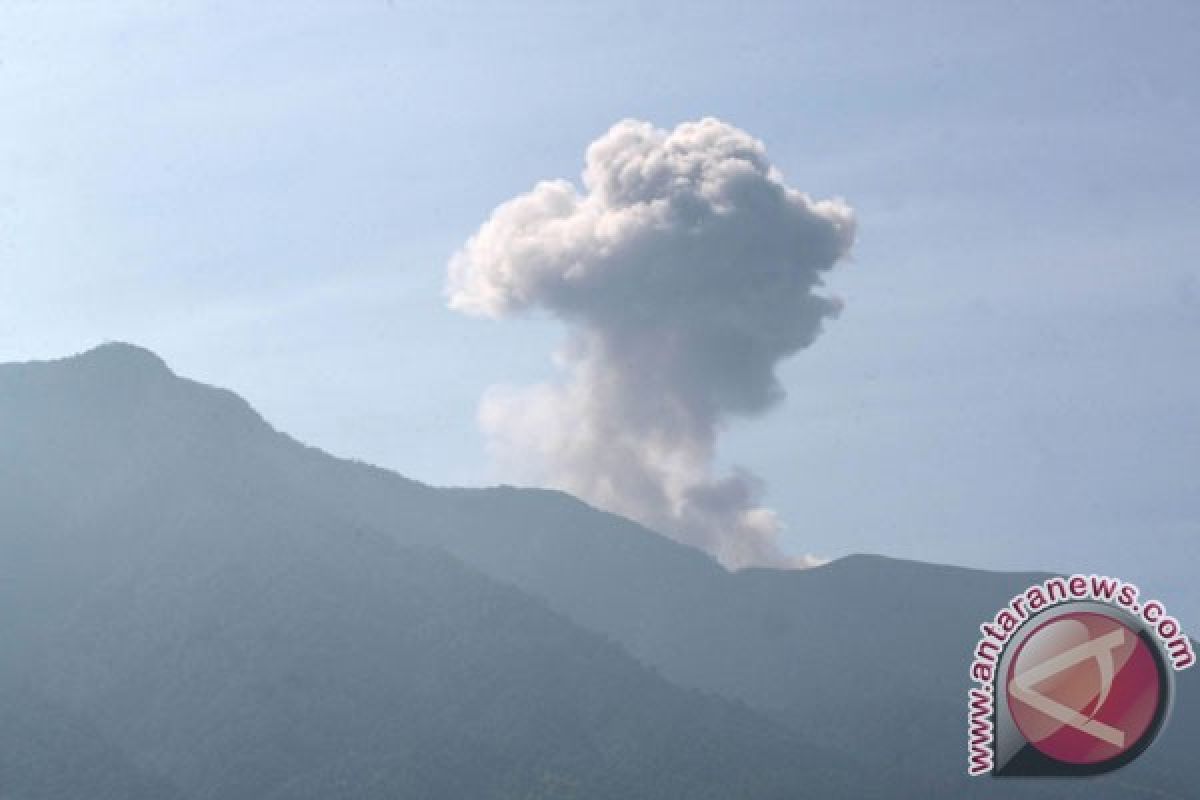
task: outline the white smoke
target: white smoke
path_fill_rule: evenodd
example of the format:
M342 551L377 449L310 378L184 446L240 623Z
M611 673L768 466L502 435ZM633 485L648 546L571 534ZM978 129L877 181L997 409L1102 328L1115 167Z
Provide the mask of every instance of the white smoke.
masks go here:
M780 524L774 512L759 506L760 483L747 472L715 477L712 467L717 434L729 417L759 415L785 394L774 373L778 361L812 343L826 318L837 315L839 303L818 293L822 276L851 247L855 228L853 213L841 200L815 201L784 183L759 141L729 124L710 118L665 131L635 120L622 121L588 147L581 194L569 181L546 181L500 206L449 263L449 307L466 313L500 318L545 308L568 325L569 337L558 358L566 380L519 390L493 388L481 403L480 420L502 458L534 480L570 491L603 508L629 516L680 541L702 547L731 568L753 565L796 566L811 562L784 556L777 543Z

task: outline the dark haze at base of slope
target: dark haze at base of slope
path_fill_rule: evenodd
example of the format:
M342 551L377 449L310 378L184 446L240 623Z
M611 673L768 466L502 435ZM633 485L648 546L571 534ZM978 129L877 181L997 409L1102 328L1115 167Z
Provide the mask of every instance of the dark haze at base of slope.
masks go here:
M420 543L404 545L318 500L320 488L294 482L286 461L322 457L272 432L235 396L181 381L143 351L113 346L61 363L0 366L0 608L0 638L7 654L0 677L25 680L97 731L141 771L166 776L196 800L299 800L323 798L753 798L830 797L847 792L854 776L837 758L736 703L673 686L605 639L576 626L538 601ZM0 737L20 737L3 718Z
M88 722L41 697L27 686L0 684L0 798L17 800L184 800L184 795L164 780L151 776L134 766L120 749L109 742Z
M119 347L51 365L11 365L0 369L0 387L24 386L43 414L48 404L66 421L94 412L120 426L135 412L150 410L163 417L161 431L125 431L113 441L150 441L148 452L111 454L85 468L61 453L53 468L109 477L91 492L91 501L103 505L126 468L136 474L209 452L221 463L203 474L251 475L246 495L257 498L267 482L289 497L302 497L306 515L337 521L337 536L386 534L404 545L449 552L473 568L539 598L576 623L609 638L677 684L724 694L842 753L862 766L848 789L818 796L959 797L1191 797L1200 781L1190 752L1197 740L1197 684L1190 672L1179 675L1179 703L1163 738L1139 762L1115 774L1081 782L967 780L964 774L967 667L978 629L1010 596L1042 576L980 572L871 557L850 558L802 574L755 570L730 575L701 553L675 544L619 517L596 511L561 493L530 490L443 490L426 487L375 467L338 460L275 433L233 395L178 380L160 365L150 370L145 352ZM117 381L141 386L132 397L101 391L110 402L92 403L84 414L77 394L124 372L132 373ZM64 446L93 429L50 431L33 448ZM23 485L0 456L0 482L37 495L38 481ZM147 391L146 372L157 374L162 387ZM239 523L259 535L250 518ZM413 762L429 764L427 752Z

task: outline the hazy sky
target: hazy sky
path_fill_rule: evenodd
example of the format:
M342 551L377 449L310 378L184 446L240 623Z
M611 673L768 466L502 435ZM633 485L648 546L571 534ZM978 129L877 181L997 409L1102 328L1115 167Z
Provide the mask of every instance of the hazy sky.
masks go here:
M443 293L447 261L499 203L550 177L578 181L585 146L625 116L668 127L714 115L759 137L789 184L818 197L844 196L859 218L852 261L834 271L829 286L846 307L815 344L782 367L789 398L765 417L730 426L719 455L763 476L790 549L833 557L856 550L997 568L1094 569L1141 581L1200 629L1200 337L1200 11L1193 3L941 3L937 4L571 3L413 6L404 2L81 3L8 1L0 5L0 361L60 356L115 338L152 347L183 374L233 388L297 438L441 485L497 482L475 414L487 386L550 380L559 328L548 318L523 322L470 319L447 310Z

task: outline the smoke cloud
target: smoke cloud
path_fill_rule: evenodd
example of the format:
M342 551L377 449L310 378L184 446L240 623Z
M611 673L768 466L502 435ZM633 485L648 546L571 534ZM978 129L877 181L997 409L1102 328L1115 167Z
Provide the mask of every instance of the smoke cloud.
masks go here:
M777 544L781 524L773 512L760 506L761 483L745 470L715 477L712 463L718 434L730 418L760 415L785 396L774 369L782 359L810 345L840 304L819 293L823 276L850 248L856 231L852 210L839 200L816 201L786 184L759 141L721 120L707 118L666 132L641 121L623 120L587 148L582 193L567 180L546 181L500 206L449 263L449 307L468 314L504 318L536 310L548 311L568 326L567 344L557 353L562 381L518 389L493 387L481 401L480 422L501 459L537 482L558 487L710 553L731 569L753 565L800 566L809 561L785 556Z

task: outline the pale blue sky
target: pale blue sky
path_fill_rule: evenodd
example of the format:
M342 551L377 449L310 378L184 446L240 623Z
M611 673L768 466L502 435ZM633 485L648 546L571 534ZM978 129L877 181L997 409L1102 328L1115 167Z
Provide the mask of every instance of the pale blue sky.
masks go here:
M446 260L497 204L544 178L577 178L586 144L623 116L666 126L714 114L760 137L791 184L816 196L843 195L860 215L855 257L830 280L847 309L816 344L783 367L789 399L766 417L731 427L721 457L761 474L795 551L837 556L854 550L997 568L1096 569L1141 581L1200 629L1200 362L1200 47L1200 10L1192 3L862 4L753 3L427 4L333 1L321 3L6 3L0 6L0 361L59 356L114 338L155 348L181 373L235 389L297 438L441 485L496 482L474 414L486 386L548 379L558 330L550 321L489 323L448 312L441 296Z

